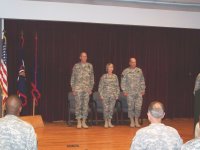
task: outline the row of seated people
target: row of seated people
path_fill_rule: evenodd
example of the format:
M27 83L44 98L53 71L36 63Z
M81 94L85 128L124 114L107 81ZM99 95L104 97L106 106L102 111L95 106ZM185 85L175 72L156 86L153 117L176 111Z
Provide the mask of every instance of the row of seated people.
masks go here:
M195 131L195 139L191 140L184 144L177 130L172 127L164 125L162 121L165 115L164 107L161 102L155 101L150 104L148 108L148 114L147 112L148 119L151 124L146 127L142 128L137 131L135 136L132 141L130 149L133 150L200 150L200 128L199 130L200 122L200 118L196 126ZM37 140L35 132L33 127L29 124L25 122L18 117L20 113L22 108L22 104L20 99L16 96L9 96L5 103L6 107L6 116L0 119L0 150L37 150Z

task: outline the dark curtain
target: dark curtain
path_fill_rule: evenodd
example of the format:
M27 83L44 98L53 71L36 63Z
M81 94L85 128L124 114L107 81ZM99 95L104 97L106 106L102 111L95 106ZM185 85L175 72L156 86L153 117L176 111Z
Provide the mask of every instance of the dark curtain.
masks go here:
M66 118L66 105L67 93L71 90L70 85L70 78L73 65L79 61L79 55L82 50L88 52L88 61L92 63L94 67L95 77L95 86L94 91L98 90L97 89L100 76L105 72L105 66L108 62L112 62L115 66L115 72L120 79L121 73L128 65L129 57L137 57L137 66L143 69L146 82L146 93L144 97L143 110L142 115L146 117L147 107L150 102L156 100L162 101L166 108L166 116L171 118L178 117L192 117L194 100L193 92L194 82L197 74L200 70L200 30L154 27L115 25L96 24L84 23L59 22L20 20L5 20L5 27L7 35L8 47L8 68L9 94L16 93L17 62L20 33L23 29L25 41L25 60L28 79L31 75L34 59L34 36L36 31L38 34L38 55L41 81L40 80L42 97L37 108L37 113L41 115L47 121L62 120ZM31 115L32 109L32 102L29 98L29 105L26 109L27 114Z

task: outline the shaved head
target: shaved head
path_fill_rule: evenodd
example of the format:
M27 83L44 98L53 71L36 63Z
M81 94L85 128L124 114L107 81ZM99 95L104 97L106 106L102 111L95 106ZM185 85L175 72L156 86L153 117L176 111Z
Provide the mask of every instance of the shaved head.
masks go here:
M148 108L148 112L155 118L161 118L162 119L163 118L165 114L164 111L164 107L162 103L158 101L155 101L151 103Z
M136 66L136 59L134 58L130 58L129 60L129 64L131 68L135 68Z
M22 103L20 99L17 95L12 95L8 97L6 101L6 110L7 114L9 114L19 116L20 113L22 108Z
M129 59L130 63L132 61L134 61L136 62L136 58L133 57Z
M87 53L85 52L81 52L80 55L80 59L82 63L86 63L87 61Z

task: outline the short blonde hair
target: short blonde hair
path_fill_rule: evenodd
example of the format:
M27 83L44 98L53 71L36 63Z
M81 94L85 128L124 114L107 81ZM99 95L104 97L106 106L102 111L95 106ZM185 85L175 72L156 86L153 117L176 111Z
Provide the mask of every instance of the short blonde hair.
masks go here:
M111 65L112 65L114 69L114 65L112 63L108 63L106 66L106 71L108 71L108 67Z

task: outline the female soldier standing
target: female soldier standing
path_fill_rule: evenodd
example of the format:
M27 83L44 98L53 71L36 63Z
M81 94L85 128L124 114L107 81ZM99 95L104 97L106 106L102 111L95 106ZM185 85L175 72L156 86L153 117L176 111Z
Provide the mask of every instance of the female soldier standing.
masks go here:
M108 63L106 66L106 69L107 73L103 75L102 76L99 83L99 87L98 90L100 94L100 98L102 99L104 111L104 117L105 123L104 127L106 128L110 127L114 127L111 122L112 117L114 108L115 106L116 101L118 98L120 93L120 89L117 75L113 74L114 67L112 63Z

